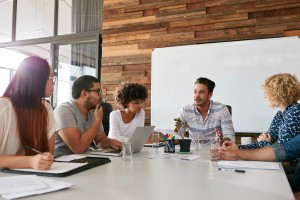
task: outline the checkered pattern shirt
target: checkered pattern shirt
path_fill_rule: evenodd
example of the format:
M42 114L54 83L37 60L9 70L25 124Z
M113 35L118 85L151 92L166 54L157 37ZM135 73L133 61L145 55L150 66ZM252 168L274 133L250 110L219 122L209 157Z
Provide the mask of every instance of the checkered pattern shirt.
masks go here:
M193 138L194 133L200 133L205 139L209 139L211 137L215 137L215 128L217 128L223 133L223 137L229 138L233 141L235 141L235 134L232 121L232 118L226 105L211 100L207 115L204 120L202 116L197 109L195 104L188 105L184 107L180 115L181 120L186 121L188 125L190 138Z

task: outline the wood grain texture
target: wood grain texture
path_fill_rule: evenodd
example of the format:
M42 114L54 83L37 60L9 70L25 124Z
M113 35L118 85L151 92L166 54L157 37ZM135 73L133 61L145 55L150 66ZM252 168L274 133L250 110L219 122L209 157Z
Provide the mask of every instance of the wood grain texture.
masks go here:
M300 35L300 0L242 0L238 1L234 0L104 0L103 5L103 17L102 54L101 83L106 92L102 95L116 108L113 97L114 90L120 83L126 81L137 82L145 85L149 91L149 97L145 105L146 115L146 124L150 124L151 114L151 52L155 48L184 45L199 44L215 42L231 41L278 37Z

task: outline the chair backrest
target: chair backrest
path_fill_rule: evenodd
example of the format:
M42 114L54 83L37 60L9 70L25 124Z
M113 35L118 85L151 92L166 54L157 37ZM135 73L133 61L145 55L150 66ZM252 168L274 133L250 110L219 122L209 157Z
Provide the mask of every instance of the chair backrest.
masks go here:
M111 104L109 103L101 103L101 105L103 109L103 117L102 122L104 129L105 134L108 135L109 131L109 116L110 114L113 110L113 108Z
M226 105L231 115L232 117L232 107L230 105Z

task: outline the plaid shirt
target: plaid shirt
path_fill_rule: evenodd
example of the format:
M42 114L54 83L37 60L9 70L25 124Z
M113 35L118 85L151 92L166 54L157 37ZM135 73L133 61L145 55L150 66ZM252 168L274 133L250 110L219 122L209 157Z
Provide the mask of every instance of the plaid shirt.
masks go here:
M194 133L200 133L205 139L209 139L211 137L215 137L215 128L218 128L223 133L223 137L230 138L234 143L235 139L235 134L232 121L232 118L226 105L222 104L218 102L214 102L211 100L207 115L204 120L202 116L197 109L195 104L188 105L184 107L180 115L181 120L186 121L188 125L189 131L189 137L193 138Z

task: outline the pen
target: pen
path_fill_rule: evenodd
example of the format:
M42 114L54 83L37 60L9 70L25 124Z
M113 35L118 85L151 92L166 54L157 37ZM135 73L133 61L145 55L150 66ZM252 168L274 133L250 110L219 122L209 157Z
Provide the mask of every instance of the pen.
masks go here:
M34 148L27 145L25 145L26 147L27 148L39 154L41 154L43 153L35 149Z
M224 168L219 168L219 170L224 171L233 171L237 173L244 173L247 171L238 169Z
M42 154L42 152L30 146L26 145L25 146L25 147L39 154ZM56 161L55 158L54 161Z

